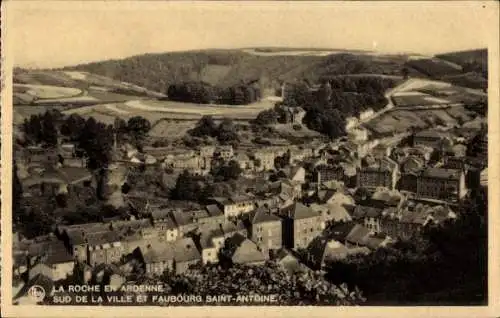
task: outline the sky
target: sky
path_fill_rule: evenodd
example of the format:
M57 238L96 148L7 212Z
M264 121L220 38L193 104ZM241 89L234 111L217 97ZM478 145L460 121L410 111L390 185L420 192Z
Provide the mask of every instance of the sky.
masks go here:
M12 1L7 8L7 33L14 64L23 67L56 67L109 59L117 59L139 54L211 48L233 48L266 46L334 48L372 50L386 53L412 52L426 54L487 47L489 39L488 24L484 22L493 17L490 2L455 2L433 3L413 2L301 2L203 2L91 1L87 2L71 1Z

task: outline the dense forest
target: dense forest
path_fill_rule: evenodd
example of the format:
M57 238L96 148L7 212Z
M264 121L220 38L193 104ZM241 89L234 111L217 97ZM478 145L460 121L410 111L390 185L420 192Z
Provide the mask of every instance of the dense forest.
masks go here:
M377 77L334 77L332 78L324 78L323 83L318 90L311 90L305 82L291 84L284 101L284 105L295 107L297 106L305 108L306 112L303 122L309 129L317 131L334 138L345 135L345 119L352 116L357 117L364 111L370 110L377 111L384 107L388 103L384 95L386 91L396 85L396 80Z
M226 88L216 87L207 83L201 82L188 82L190 83L174 84L170 85L167 91L167 95L169 100L184 102L188 102L205 104L243 105L252 103L259 100L261 97L261 93L260 88L249 84L243 84Z
M72 70L83 71L105 76L121 81L128 82L159 92L166 92L170 85L186 82L193 82L203 81L212 85L225 88L249 82L259 78L266 78L268 83L286 81L302 78L306 78L313 82L317 82L321 77L342 74L380 74L401 75L401 70L406 60L405 56L396 55L387 57L345 53L322 56L261 56L249 54L239 50L203 50L201 51L175 52L156 54L147 54L119 60L111 60L68 67L63 69L68 71ZM410 70L410 74L417 74Z

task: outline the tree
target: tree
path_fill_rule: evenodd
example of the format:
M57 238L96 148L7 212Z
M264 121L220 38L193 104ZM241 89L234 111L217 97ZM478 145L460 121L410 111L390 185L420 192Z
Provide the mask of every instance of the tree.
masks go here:
M200 196L203 192L203 187L200 183L200 178L190 175L188 171L184 170L178 177L174 189L172 189L171 194L172 199L178 200L197 201L200 199Z
M77 114L72 114L66 118L62 123L61 128L61 133L64 137L65 136L74 141L78 140L81 133L85 125L85 119L80 116Z
M222 144L231 144L235 142L239 141L239 139L236 128L232 120L228 118L224 118L222 122L220 124L217 131L217 140Z
M56 119L52 114L52 113L48 111L43 115L42 120L42 130L43 140L42 140L47 146L52 147L56 146L58 141L58 131L56 125Z
M151 128L151 123L146 119L140 116L137 116L130 118L127 123L127 129L129 133L133 139L138 144L142 142Z
M182 275L175 275L171 273L162 276L161 280L167 287L170 293L187 292L202 296L226 294L234 296L232 301L236 301L236 295L250 295L254 294L265 295L279 295L279 305L330 305L345 306L362 304L365 300L358 289L349 290L345 285L336 286L325 280L322 275L310 272L302 272L289 275L272 262L268 262L263 266L252 266L235 264L225 267L218 265L207 265L197 269L192 269L189 273ZM233 306L242 304L234 302Z
M97 123L93 117L90 117L85 123L79 138L79 147L84 150L89 159L88 164L91 169L95 169L104 167L108 165L111 159L111 152L113 141L113 126L107 126L101 123Z
M265 110L260 112L257 116L255 120L256 124L264 126L265 125L269 125L277 123L278 119L278 115L274 109L268 109L270 110Z
M212 116L203 116L197 124L196 127L189 132L192 136L200 137L207 136L214 137L217 135L217 131L218 129L216 124Z
M216 181L224 181L237 180L241 174L242 170L237 162L233 160L231 160L228 164L220 167L216 169L215 175Z

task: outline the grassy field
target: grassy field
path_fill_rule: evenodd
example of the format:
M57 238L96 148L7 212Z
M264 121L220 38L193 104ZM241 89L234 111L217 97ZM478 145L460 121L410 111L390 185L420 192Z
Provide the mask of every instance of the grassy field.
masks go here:
M164 119L156 122L153 126L148 135L154 138L172 138L170 139L182 138L190 129L194 128L197 122L196 120L182 120Z
M427 110L405 110L397 109L387 112L365 124L365 127L377 133L384 134L405 132L412 127L421 128L421 129L430 127L439 124L454 125L459 124L460 121L465 122L469 121L473 119L471 112L467 111L464 107L460 106L443 109Z
M18 93L23 94L27 94L31 95L36 98L41 99L50 99L63 98L74 97L82 94L82 90L76 88L62 87L58 86L40 85L18 84L14 84L13 87L14 94Z
M87 72L73 71L62 71L42 70L32 71L15 69L14 72L13 79L14 83L34 85L44 85L76 89L85 90L92 86L105 88L113 92L129 95L157 97L164 97L164 95L156 92L151 91L137 85L116 80L108 77Z
M408 61L406 65L416 70L433 78L439 78L443 76L450 75L456 75L462 73L462 66L440 59L436 58L431 58L427 59L423 58L424 59L415 59Z
M456 85L464 87L468 87L478 89L486 89L488 86L488 80L477 73L473 72L468 72L470 73L456 75L446 76L442 79Z

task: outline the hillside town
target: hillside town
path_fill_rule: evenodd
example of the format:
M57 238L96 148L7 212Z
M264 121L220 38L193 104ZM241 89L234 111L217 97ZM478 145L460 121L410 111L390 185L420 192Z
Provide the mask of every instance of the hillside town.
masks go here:
M39 225L47 221L45 230L33 230L37 235L29 237L22 217L14 221L14 299L18 304L29 301L28 289L36 284L50 290L55 286L71 284L105 284L120 286L142 280L157 279L166 273L187 276L193 269L226 262L250 267L277 266L290 276L298 272L327 276L329 263L369 255L402 242L412 241L429 228L436 229L462 218L479 193L487 191L487 125L483 124L431 128L381 136L356 125L342 138L319 139L295 145L243 146L228 144L201 145L196 147L139 147L120 139L116 128L108 144L111 156L107 165L91 170L89 155L57 128L54 142L15 147L15 174L19 189L16 205L23 206L25 218L46 206L52 206L54 213L65 217L36 219ZM94 218L78 218L82 208L71 203L75 200L91 207L97 197L104 197L111 207L99 207ZM146 180L146 175L170 179L171 195L151 189L152 180ZM231 184L229 190L211 191L198 185L214 175L218 186ZM289 125L301 123L303 116L298 108L286 113Z

